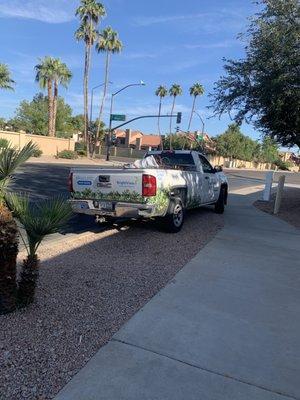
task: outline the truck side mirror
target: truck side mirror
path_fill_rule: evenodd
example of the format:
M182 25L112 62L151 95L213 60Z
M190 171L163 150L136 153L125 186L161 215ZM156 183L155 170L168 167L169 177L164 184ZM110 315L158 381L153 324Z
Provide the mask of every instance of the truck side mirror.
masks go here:
M223 170L222 166L215 166L214 168L215 172L222 172Z

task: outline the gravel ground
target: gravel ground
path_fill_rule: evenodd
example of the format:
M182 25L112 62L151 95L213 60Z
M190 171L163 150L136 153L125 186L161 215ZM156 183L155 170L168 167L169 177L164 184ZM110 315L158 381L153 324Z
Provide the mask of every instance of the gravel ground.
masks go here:
M157 231L156 226L151 223L136 222L120 229L110 229L70 243L62 243L50 248L44 247L37 298L37 302L28 309L5 316L0 316L0 400L51 399L95 353L129 318L174 277L177 272L212 238L223 225L223 217L208 209L200 209L189 213L182 231L177 234L169 234Z
M280 210L277 216L282 219L294 226L300 229L300 188L285 187L283 195ZM261 210L268 213L272 214L274 209L274 205L275 199L276 194L273 194L270 202L264 202L260 200L255 202L254 205Z

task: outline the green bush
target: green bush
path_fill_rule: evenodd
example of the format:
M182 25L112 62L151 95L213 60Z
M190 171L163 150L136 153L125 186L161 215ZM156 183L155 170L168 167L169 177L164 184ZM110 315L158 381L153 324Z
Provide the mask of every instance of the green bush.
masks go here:
M56 135L54 135L58 138L63 138L68 139L73 137L73 132L66 132L60 131L56 131Z
M68 150L64 150L62 151L57 154L57 158L70 159L77 159L78 157L78 155L76 151Z
M77 151L83 150L87 151L87 147L85 143L83 142L76 142L75 145L75 151L76 151L79 152Z
M82 149L81 151L81 149L76 151L79 156L87 156L87 151Z
M280 159L279 159L274 162L274 163L278 168L278 169L286 171L288 171L291 166L292 165L288 162L286 162Z
M39 157L43 154L42 150L38 149L36 149L33 154L33 158L34 157L38 158Z
M0 138L0 148L7 148L9 144L8 140L3 138Z

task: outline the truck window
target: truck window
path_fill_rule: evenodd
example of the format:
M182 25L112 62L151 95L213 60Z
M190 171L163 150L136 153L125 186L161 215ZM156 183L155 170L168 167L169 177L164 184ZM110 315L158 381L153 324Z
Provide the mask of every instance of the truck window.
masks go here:
M200 154L199 153L199 157L203 170L204 173L214 173L214 169L206 158Z
M180 153L166 152L162 152L158 154L152 154L159 165L167 167L169 166L173 167L180 166L188 166L195 167L195 165L192 154L190 153ZM150 154L145 157L152 155Z

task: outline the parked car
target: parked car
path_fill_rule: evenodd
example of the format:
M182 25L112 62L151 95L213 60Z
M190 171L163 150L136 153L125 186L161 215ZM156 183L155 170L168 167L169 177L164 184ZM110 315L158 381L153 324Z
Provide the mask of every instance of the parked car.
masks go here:
M80 168L71 169L69 179L69 189L71 193L70 201L74 212L108 218L108 219L124 217L133 218L141 217L146 218L156 218L161 221L166 230L173 232L178 232L184 223L185 211L192 208L209 205L214 205L216 213L223 213L227 203L228 183L221 167L213 167L204 155L195 151L180 150L176 151L149 151L142 160L118 169L106 169L96 168L92 169Z

